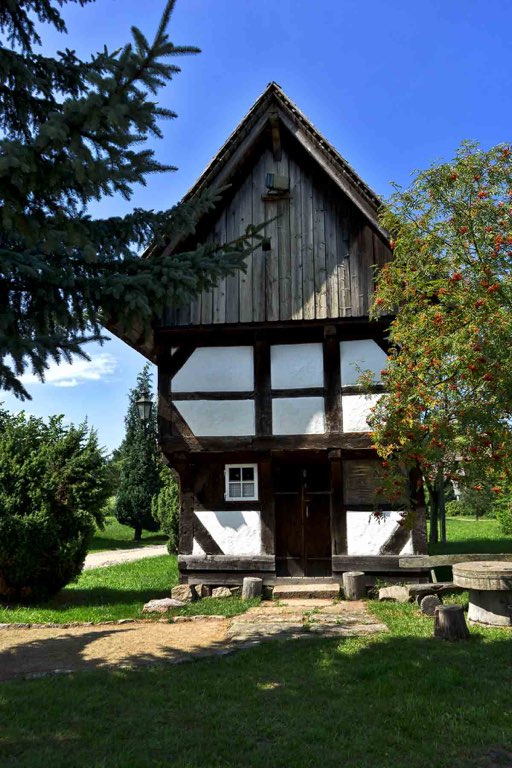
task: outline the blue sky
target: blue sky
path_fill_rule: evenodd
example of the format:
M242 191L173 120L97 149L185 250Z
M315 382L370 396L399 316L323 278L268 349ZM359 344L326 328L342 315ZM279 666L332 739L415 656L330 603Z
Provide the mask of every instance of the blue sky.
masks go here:
M276 81L378 194L388 196L392 180L407 185L412 172L442 158L449 158L464 138L476 139L485 147L511 139L512 109L510 98L512 4L504 0L386 0L178 0L170 28L172 42L200 46L202 54L178 60L183 72L161 93L160 102L178 112L178 120L164 124L165 138L157 147L159 160L179 166L179 172L149 179L147 187L136 190L130 205L120 199L106 199L101 206L101 215L120 214L136 206L162 209L179 201L270 80ZM45 416L58 412L74 423L87 418L109 451L119 444L123 436L128 393L146 360L115 338L101 348L90 344L91 363L50 369L46 383L27 382L34 400L21 406L11 395L0 393L6 407ZM83 57L103 47L116 48L128 40L131 25L139 26L149 37L155 32L164 0L99 0L83 8L72 6L65 10L69 31L67 39L48 31L44 36L45 50L72 47Z

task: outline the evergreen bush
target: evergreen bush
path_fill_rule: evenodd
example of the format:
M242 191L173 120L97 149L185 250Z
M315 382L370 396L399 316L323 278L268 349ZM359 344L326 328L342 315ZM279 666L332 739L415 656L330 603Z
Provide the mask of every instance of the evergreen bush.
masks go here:
M96 523L102 524L102 509L109 494L106 478L106 463L95 433L86 425L64 426L61 416L51 417L48 421L23 414L12 415L0 410L0 600L22 602L45 599L55 593L80 574Z
M163 465L161 472L162 487L158 495L153 498L152 507L153 517L159 522L162 532L169 537L167 546L170 554L177 554L179 545L179 526L180 496L179 485L176 477L173 471L167 467Z
M148 424L142 425L136 402L144 393L151 395L152 388L151 381L152 377L147 364L137 378L137 385L130 391L128 412L125 418L126 434L120 449L123 458L118 491L116 496L114 513L119 522L134 529L134 539L137 541L141 539L143 529L151 531L158 531L158 523L152 515L152 500L159 493L161 486L160 472L162 467L157 442L156 408L154 404Z

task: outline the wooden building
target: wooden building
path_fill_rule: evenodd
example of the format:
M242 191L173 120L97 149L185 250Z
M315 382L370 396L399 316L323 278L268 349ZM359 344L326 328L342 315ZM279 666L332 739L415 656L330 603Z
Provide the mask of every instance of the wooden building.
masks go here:
M168 311L142 351L158 365L160 445L164 455L180 476L182 502L179 564L182 581L217 584L241 582L244 575L261 575L268 584L281 577L341 577L342 571L360 569L377 574L397 572L399 555L426 552L424 518L418 514L413 531L399 525L400 514L384 502L380 522L372 514L380 464L371 446L366 417L380 386L368 399L357 386L361 370L373 370L378 381L386 360L385 322L369 322L368 313L374 287L374 269L390 258L386 234L377 222L378 198L278 87L271 82L188 194L189 198L204 188L229 187L218 209L199 223L196 240L230 241L250 225L268 221L265 242L249 258L246 272L229 277L182 309ZM191 241L173 245L177 251L194 246Z

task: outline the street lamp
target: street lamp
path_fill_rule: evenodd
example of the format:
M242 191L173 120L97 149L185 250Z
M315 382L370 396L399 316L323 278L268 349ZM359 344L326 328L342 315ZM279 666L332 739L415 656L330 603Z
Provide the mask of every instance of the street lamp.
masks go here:
M151 397L147 391L142 391L140 398L136 400L136 404L138 411L140 420L145 428L149 422L151 415L153 404Z

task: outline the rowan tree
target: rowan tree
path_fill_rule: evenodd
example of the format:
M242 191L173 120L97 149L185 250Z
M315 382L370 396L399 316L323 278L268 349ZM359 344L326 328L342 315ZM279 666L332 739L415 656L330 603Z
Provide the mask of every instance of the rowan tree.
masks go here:
M132 27L132 41L114 52L105 48L85 61L68 48L48 57L39 51L41 24L48 24L64 35L66 28L59 9L69 1L84 5L94 0L22 0L0 3L0 185L0 389L12 390L21 399L30 397L19 378L28 367L42 379L50 361L71 360L74 354L86 358L84 343L105 338L102 326L110 321L122 329L135 323L143 331L167 304L178 305L243 265L252 241L250 236L227 245L209 244L181 254L162 255L163 245L193 232L197 218L216 203L216 193L208 191L190 203L162 211L134 209L124 216L97 218L90 214L90 203L118 194L129 200L135 185L146 183L148 175L176 169L159 162L145 141L162 136L161 121L175 117L175 113L158 105L157 95L179 71L175 57L198 53L198 48L173 45L167 31L176 0L167 0L155 38L150 42L137 27ZM152 258L139 258L150 243L154 246Z
M398 188L380 217L384 226L392 235L393 260L380 270L371 316L392 316L389 329L390 353L388 366L382 373L387 391L376 404L371 420L373 440L384 465L383 486L388 494L399 496L411 470L420 470L425 480L434 513L432 539L437 536L436 513L444 477L477 491L487 486L496 497L510 484L512 445L512 151L504 144L484 152L477 144L465 142L452 160L417 174L409 189Z

